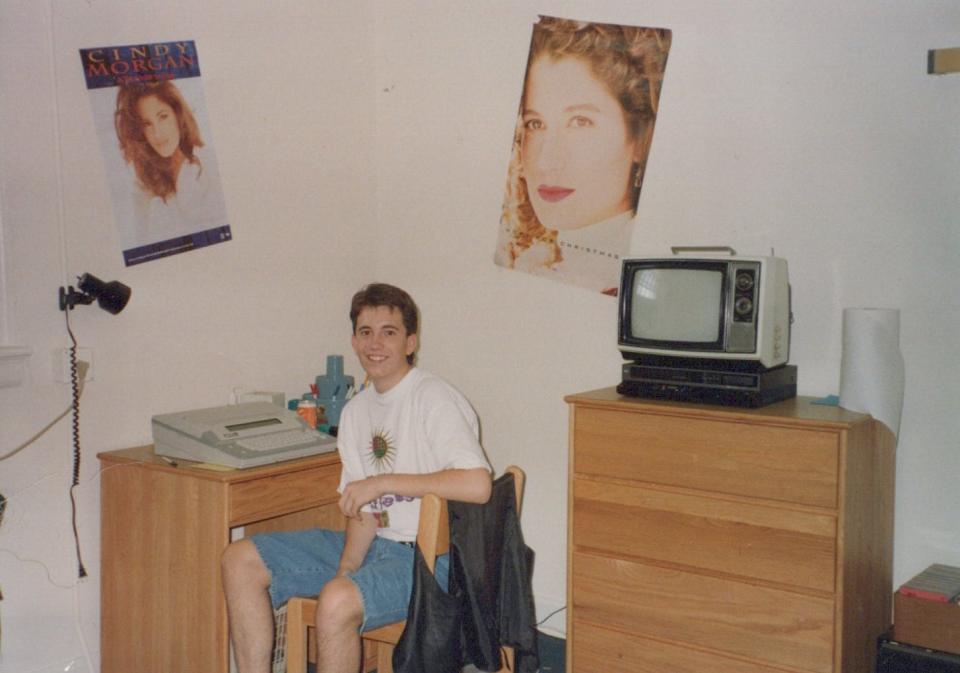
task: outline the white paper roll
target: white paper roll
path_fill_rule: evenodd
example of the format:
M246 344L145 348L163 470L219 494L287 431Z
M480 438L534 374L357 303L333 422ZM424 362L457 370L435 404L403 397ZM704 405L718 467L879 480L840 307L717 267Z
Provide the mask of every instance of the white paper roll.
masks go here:
M904 389L904 362L899 347L899 309L847 308L843 312L842 356L840 378L840 406L854 411L870 413L873 417L886 425L894 434L898 436Z

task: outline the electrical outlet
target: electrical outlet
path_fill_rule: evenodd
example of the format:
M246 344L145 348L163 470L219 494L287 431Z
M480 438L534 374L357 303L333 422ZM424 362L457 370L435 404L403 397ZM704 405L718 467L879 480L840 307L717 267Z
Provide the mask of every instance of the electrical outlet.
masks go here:
M64 348L62 349L57 349L54 361L54 374L57 381L61 383L71 383L70 348ZM78 362L86 362L88 365L83 381L89 381L93 380L93 371L92 366L93 354L91 348L79 347L77 350L76 358ZM80 369L78 368L78 376Z

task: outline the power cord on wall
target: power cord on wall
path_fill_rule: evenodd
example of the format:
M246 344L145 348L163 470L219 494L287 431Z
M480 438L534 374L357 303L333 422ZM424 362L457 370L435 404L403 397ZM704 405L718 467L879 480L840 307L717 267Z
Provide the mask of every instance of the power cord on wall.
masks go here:
M0 461L7 460L20 452L30 446L72 411L73 403L65 409L40 430L28 439L12 450L7 453L0 456ZM82 361L78 361L77 365L78 371L79 387L82 392L82 382L89 367L89 363Z
M87 668L92 671L94 670L86 635L84 634L80 612L79 600L80 582L74 582L64 583L55 579L51 570L42 560L22 557L11 549L5 548L0 548L0 555L8 555L21 563L39 566L45 572L47 582L55 588L72 591L73 603L74 622L77 634L83 653L83 660L76 658L63 662L62 668L57 670L71 671L82 661L86 662ZM87 478L85 483L78 484L82 486L87 485L100 478L102 474L108 470L129 466L129 462L102 468L92 476ZM36 486L41 482L54 475L47 475L38 481L26 486L23 490L27 490ZM12 504L21 493L12 493L3 504ZM25 673L40 673L41 669L37 668ZM49 666L44 666L42 670L49 670ZM67 414L59 415L58 420ZM81 361L79 365L87 364ZM14 511L11 507L11 516Z
M79 403L82 383L85 378L86 368L84 368L83 375L80 374L77 358L77 342L70 326L69 319L69 311L64 311L66 326L72 344L69 350L70 372L72 396L72 425L73 459L72 480L70 490L71 512L71 520L74 538L78 569L78 577L82 579L87 576L81 553L77 523L77 506L75 494L75 490L79 483L81 459L81 451L79 429Z
M83 653L83 658L88 670L93 671L94 669L86 636L83 630L79 602L80 582L63 583L55 579L49 567L43 561L31 558L24 558L9 548L0 548L0 555L8 555L20 562L26 564L37 565L45 571L47 583L58 589L72 590L73 600L74 623ZM127 467L132 463L121 463L102 468L79 485L82 486L88 485L100 478L105 471ZM15 515L12 506L22 492L36 486L41 482L53 475L48 475L38 481L28 485L20 492L12 493L6 501L11 507L11 516ZM74 670L74 666L81 663L81 659L73 659L63 662L63 666L57 670L70 671ZM41 669L37 668L23 673L40 673ZM43 666L42 670L46 671L50 670L49 666ZM140 464L140 461L134 461L132 464ZM80 365L86 364L81 361Z
M540 627L550 619L557 614L565 610L567 605L561 607L554 610L538 622L537 622L535 626Z
M81 449L79 435L79 403L89 363L76 360L77 342L69 324L69 312L65 312L67 329L72 345L69 351L72 404L31 437L9 452L0 456L0 461L9 459L35 442L68 414L73 412L72 423L72 436L73 454L72 477L70 489L71 511L71 523L74 536L79 578L87 578L87 572L82 560L77 523L77 511L75 489L79 483L81 459ZM0 508L0 517L2 517L2 508Z

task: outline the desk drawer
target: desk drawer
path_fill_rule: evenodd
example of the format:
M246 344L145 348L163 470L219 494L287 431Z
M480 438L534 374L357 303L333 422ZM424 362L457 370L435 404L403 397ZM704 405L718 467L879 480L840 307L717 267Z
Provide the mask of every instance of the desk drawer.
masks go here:
M337 464L314 467L255 480L230 483L228 513L230 527L238 526L336 501L341 466Z
M797 511L585 479L574 479L573 488L572 541L575 549L588 548L615 555L672 563L833 593L835 586L836 518L831 515Z
M833 600L802 595L787 591L757 586L732 580L703 576L627 561L575 552L572 559L573 587L573 606L576 619L651 638L685 643L764 663L827 673L832 669L834 610Z
M685 418L647 413L577 407L574 419L574 471L578 473L626 479L834 508L837 503L838 461L838 436L833 432L698 418Z

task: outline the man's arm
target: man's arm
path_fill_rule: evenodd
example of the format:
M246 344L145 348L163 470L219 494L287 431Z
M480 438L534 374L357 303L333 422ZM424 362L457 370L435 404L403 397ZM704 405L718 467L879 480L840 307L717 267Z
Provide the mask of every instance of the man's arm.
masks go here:
M360 515L360 508L386 494L394 494L409 497L422 497L428 493L432 493L444 499L483 504L489 499L491 491L491 474L485 467L472 469L453 469L420 475L412 474L382 474L351 482L344 487L339 503L341 511L352 521Z
M337 573L338 576L358 570L362 564L377 531L377 519L370 513L361 513L357 518L347 518L345 534L345 542Z

